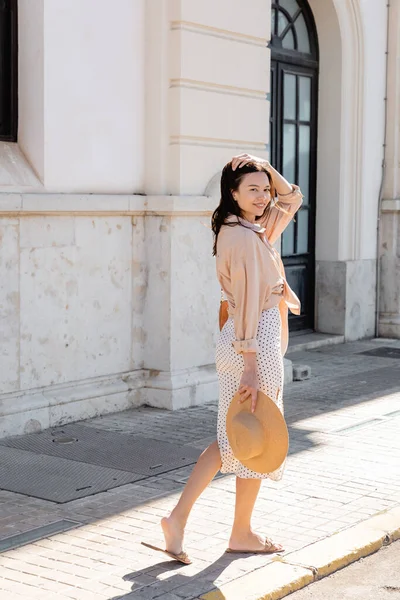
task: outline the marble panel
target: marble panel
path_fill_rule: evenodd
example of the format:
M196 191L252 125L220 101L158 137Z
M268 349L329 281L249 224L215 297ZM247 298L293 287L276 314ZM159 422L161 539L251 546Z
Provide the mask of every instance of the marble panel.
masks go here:
M150 216L145 219L146 256L147 268L147 284L145 292L143 319L144 317L145 339L144 368L159 371L169 371L171 363L170 348L171 322L171 217L165 216Z
M19 305L20 301L19 292L19 220L4 218L0 220L0 393L17 390L19 385Z
M128 392L124 392L116 394L95 396L78 401L71 404L61 404L49 407L49 422L51 427L54 427L107 414L118 412L132 408L130 397Z
M346 342L373 336L375 332L375 286L376 276L375 272L376 264L374 259L352 261L317 261L316 278L316 330L323 333L341 334L345 336Z
M318 332L337 334L344 334L345 330L346 290L346 263L337 261L317 261L316 266L316 328Z
M26 248L30 249L37 248L54 247L73 246L75 243L75 217L34 217L32 216L21 219L20 230L20 248Z
M131 310L132 328L132 338L131 345L132 349L131 362L131 369L139 369L143 367L144 363L144 352L147 335L144 325L144 310L147 291L148 279L148 268L146 260L145 221L145 217L132 217L132 306Z
M172 223L171 295L171 360L173 369L183 369L203 365L213 364L215 360L215 347L218 330L218 316L220 293L215 270L215 259L212 255L213 238L208 217L175 217Z
M206 403L218 399L218 384L216 371L213 365L182 370L165 372L159 371L155 372L151 371L147 374L147 378L142 396L144 403L151 406L173 410Z
M75 245L60 247L22 248L21 253L21 385L22 389L53 384L129 370L131 350L131 218L116 217L102 218L81 217L75 219Z
M347 261L346 306L346 322L345 337L346 341L351 341L374 336L375 332L376 288L376 259L364 259L366 260Z
M2 416L0 412L0 439L16 435L21 435L35 433L42 431L50 427L51 425L49 418L49 409L45 408L39 409L35 408L32 410L26 410L9 415Z
M400 338L400 201L386 201L381 220L380 274L379 333L387 337Z
M400 210L391 212L384 212L381 218L381 234L380 265L381 269L380 312L387 313L400 314Z

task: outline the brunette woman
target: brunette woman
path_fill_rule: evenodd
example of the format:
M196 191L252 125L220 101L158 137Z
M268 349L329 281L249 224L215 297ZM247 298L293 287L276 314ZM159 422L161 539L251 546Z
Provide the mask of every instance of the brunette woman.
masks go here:
M242 154L233 158L223 169L221 180L221 200L212 217L217 274L225 300L220 313L221 328L216 351L216 364L220 387L217 433L217 439L200 456L176 506L168 517L163 518L161 524L165 538L167 555L187 564L191 562L183 548L184 529L193 504L219 471L236 475L236 500L234 520L228 545L230 550L251 553L270 553L283 551L283 547L251 529L251 517L262 479L280 480L285 465L271 473L259 473L250 470L236 459L229 444L226 432L226 415L233 397L239 390L241 402L249 402L254 412L258 389L272 399L283 413L283 358L288 342L288 308L297 315L300 311L299 300L287 283L281 258L274 245L301 205L302 195L298 187L291 184L265 160L246 154Z

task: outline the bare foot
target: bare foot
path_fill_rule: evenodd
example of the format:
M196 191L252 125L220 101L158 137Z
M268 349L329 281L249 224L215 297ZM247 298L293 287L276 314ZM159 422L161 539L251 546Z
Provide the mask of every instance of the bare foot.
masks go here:
M247 532L239 535L232 533L229 542L229 549L239 551L241 550L246 551L253 551L255 552L264 550L268 551L270 549L270 553L283 551L284 547L280 544L272 542L270 539L260 535L251 530Z
M164 517L161 521L161 526L164 534L165 540L165 549L174 554L179 554L183 551L183 547L184 527L181 525L170 515L169 517Z

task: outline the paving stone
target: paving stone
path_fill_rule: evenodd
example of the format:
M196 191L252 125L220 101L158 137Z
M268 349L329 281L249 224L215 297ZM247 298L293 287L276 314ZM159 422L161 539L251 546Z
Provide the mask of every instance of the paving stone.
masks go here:
M0 490L0 539L62 519L73 519L83 524L77 529L0 554L0 597L47 598L108 598L150 600L158 597L167 600L199 597L214 585L233 581L265 564L265 557L251 557L233 562L224 552L233 517L235 477L221 476L215 479L196 505L189 520L186 544L194 563L189 567L179 566L168 558L140 546L141 539L161 544L160 518L173 507L192 468L183 467L170 473L59 506L49 502ZM311 379L290 384L285 391L285 413L290 429L291 447L283 480L279 483L264 480L254 514L254 524L263 532L285 543L287 551L299 550L308 544L355 524L373 514L400 502L400 439L397 434L400 420L386 416L399 410L398 372L390 359L358 355L359 351L376 347L376 341L348 344L300 353L291 359L311 367ZM155 439L190 444L201 448L215 438L216 403L172 412L145 407L87 421L85 425L151 436ZM365 425L347 432L342 430L361 423ZM12 558L14 569L4 570Z

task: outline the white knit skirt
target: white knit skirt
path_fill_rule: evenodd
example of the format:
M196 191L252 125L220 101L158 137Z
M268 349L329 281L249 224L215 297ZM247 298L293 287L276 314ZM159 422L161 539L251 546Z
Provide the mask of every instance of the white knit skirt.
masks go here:
M232 343L235 339L233 319L229 318L220 333L216 349L216 365L219 382L219 397L217 435L217 439L222 461L221 473L232 473L241 478L270 478L276 481L282 478L284 465L272 473L262 474L252 471L240 463L233 455L226 433L226 416L231 400L238 390L244 367L243 355L235 353ZM262 312L258 327L257 336L259 347L257 358L258 389L274 400L283 414L283 359L281 351L281 320L279 310L277 306Z

